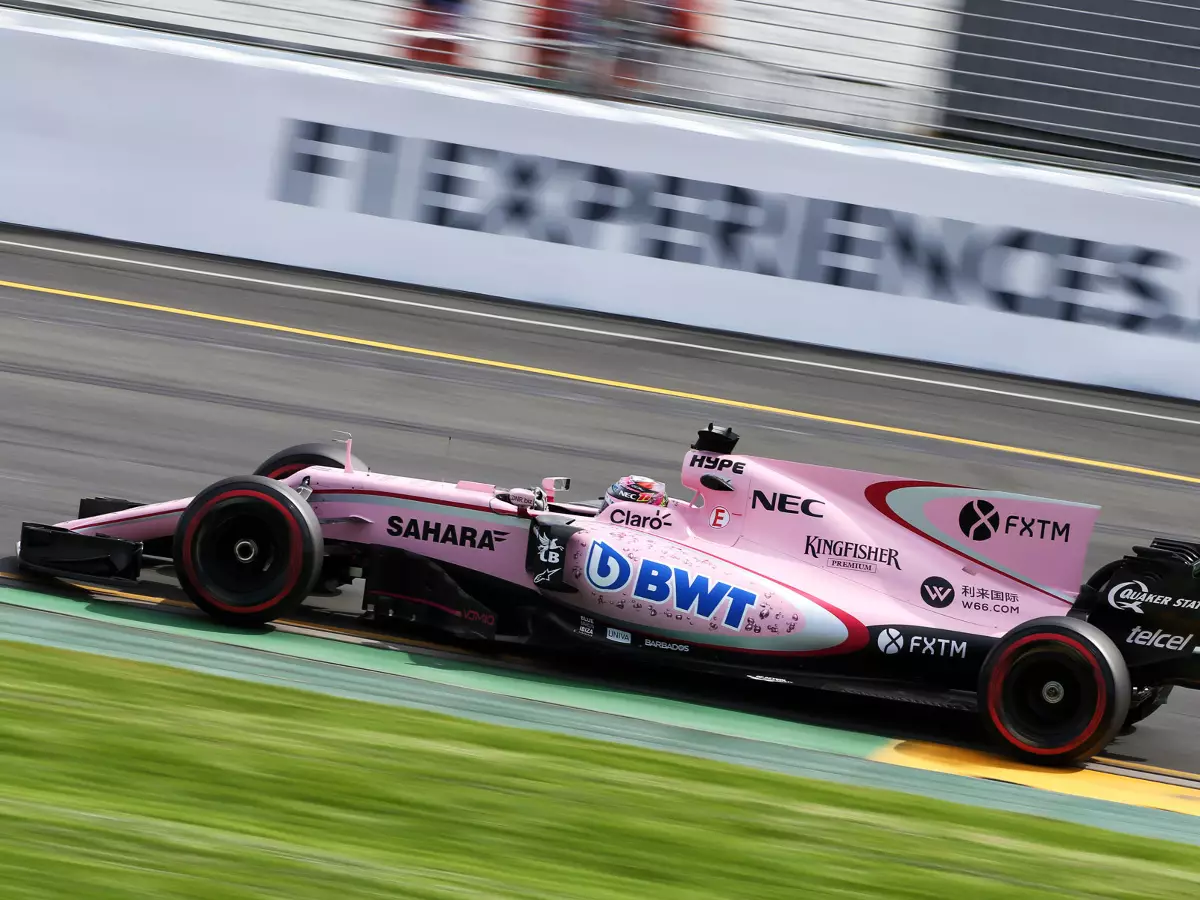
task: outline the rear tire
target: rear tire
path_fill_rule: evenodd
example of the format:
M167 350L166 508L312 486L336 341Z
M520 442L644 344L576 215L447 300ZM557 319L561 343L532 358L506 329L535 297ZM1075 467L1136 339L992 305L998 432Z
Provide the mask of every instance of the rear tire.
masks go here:
M262 463L255 471L255 475L280 480L311 466L325 466L340 469L344 468L346 455L344 446L325 443L310 443L292 446L273 455ZM352 453L351 458L353 467L359 471L367 471L367 466Z
M989 735L1018 759L1040 765L1066 766L1080 763L1100 752L1115 738L1129 714L1131 691L1129 672L1116 645L1094 625L1076 618L1048 617L1025 622L1006 635L991 650L981 670L979 685L980 713Z
M225 479L206 488L193 499L179 520L174 541L175 570L181 585L191 600L215 620L228 625L257 626L294 612L310 594L323 566L324 548L320 525L311 507L292 488L264 476L243 476Z

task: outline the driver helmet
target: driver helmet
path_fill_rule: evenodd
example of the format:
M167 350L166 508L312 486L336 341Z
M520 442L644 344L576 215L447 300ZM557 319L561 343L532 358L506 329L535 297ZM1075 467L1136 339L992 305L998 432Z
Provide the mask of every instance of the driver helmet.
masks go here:
M629 475L618 480L607 489L603 502L602 509L617 501L644 503L652 506L665 507L669 501L665 484L645 476Z

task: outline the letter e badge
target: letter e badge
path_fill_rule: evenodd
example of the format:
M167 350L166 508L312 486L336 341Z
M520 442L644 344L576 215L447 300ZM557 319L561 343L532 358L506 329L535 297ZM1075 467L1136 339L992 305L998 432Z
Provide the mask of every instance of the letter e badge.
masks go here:
M710 526L714 528L723 528L730 524L731 518L729 511L722 507L715 507L710 515L709 520Z

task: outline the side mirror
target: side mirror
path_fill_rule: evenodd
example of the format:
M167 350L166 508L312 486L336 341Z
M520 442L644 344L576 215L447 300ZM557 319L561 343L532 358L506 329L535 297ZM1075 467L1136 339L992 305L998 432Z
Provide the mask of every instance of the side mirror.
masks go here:
M706 474L701 477L700 481L701 485L715 491L731 492L735 490L728 479L712 474Z
M546 493L548 500L553 501L557 491L566 491L570 489L571 483L570 478L564 477L550 477L542 479L541 486Z

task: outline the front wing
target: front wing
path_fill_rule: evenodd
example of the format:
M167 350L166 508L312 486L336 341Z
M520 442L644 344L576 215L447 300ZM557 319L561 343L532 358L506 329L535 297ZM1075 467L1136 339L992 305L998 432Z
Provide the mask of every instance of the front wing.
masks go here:
M44 575L123 585L136 584L140 578L143 553L143 543L118 538L80 534L58 526L29 523L23 523L17 549L17 558L21 568Z

